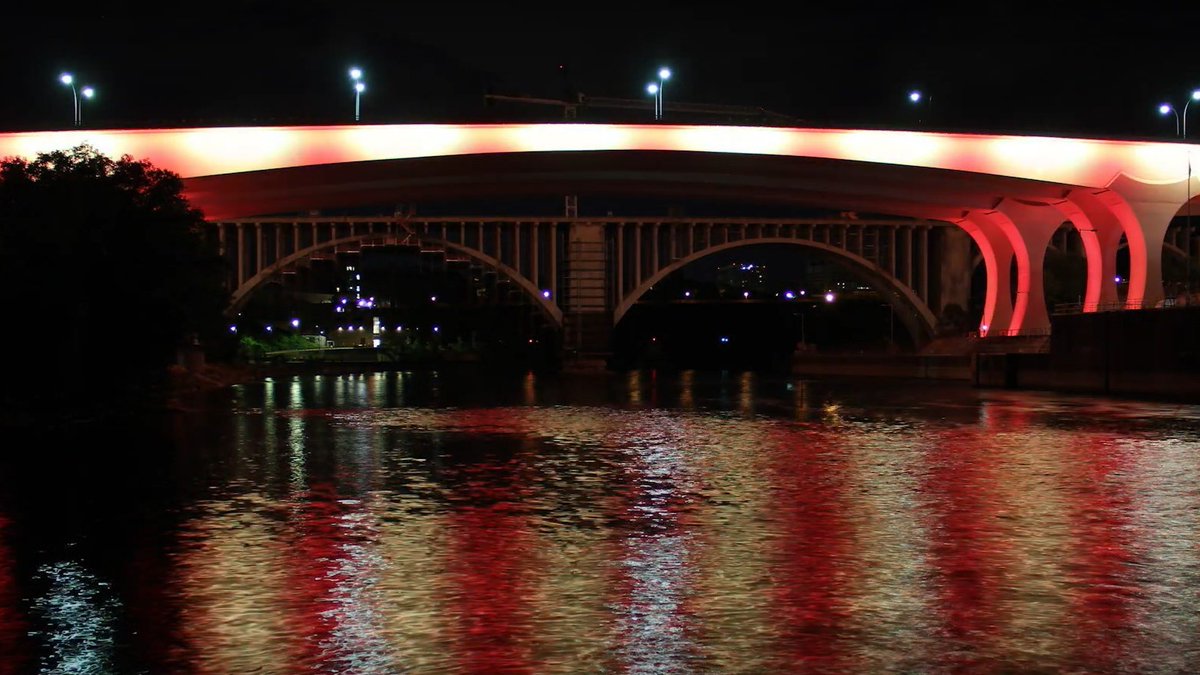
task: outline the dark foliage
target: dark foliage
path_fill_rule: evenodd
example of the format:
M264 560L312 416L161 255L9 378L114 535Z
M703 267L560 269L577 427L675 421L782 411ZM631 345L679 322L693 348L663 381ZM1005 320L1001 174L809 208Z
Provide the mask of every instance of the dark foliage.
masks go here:
M225 299L221 260L203 244L203 215L185 201L180 176L127 156L114 160L85 145L68 150L39 154L36 159L9 158L0 163L0 285L10 297L1 343L8 373L0 399L7 405L33 409L91 407L98 402L128 401L152 393L182 345L216 336Z

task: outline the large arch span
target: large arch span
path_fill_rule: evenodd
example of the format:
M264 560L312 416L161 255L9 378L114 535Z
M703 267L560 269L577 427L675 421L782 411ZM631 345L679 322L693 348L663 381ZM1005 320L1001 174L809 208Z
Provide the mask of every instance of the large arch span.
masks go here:
M721 252L744 247L766 245L799 246L813 249L833 258L849 263L852 268L863 275L871 286L882 293L893 306L899 305L901 310L898 314L912 335L920 342L932 336L936 325L936 318L928 306L913 290L876 263L852 252L826 243L809 240L779 237L738 240L712 246L675 261L659 270L622 298L615 311L614 323L619 323L622 318L647 292L664 279L692 263Z
M1200 191L1200 172L1190 171L1200 156L1196 144L1126 140L900 131L646 124L434 124L71 131L0 134L0 156L27 155L88 143L109 155L129 154L181 174L189 197L211 220L452 195L564 194L611 191L635 194L685 194L802 204L837 204L850 210L874 203L873 213L903 214L936 211L970 231L992 261L987 298L996 310L983 332L1046 331L1050 322L1043 298L1041 261L1050 235L1066 219L1083 234L1088 262L1088 297L1102 304L1117 295L1109 276L1121 238L1129 242L1130 270L1125 307L1152 306L1164 298L1161 263L1165 235L1172 220ZM1018 296L1005 307L1004 286L1009 260L1016 260Z

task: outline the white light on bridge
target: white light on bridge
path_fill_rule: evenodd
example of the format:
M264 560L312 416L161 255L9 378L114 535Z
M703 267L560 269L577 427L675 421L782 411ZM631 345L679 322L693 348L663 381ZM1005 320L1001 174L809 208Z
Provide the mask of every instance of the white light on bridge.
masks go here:
M913 91L909 93L909 100L914 103L919 102L921 98L921 93L918 91Z

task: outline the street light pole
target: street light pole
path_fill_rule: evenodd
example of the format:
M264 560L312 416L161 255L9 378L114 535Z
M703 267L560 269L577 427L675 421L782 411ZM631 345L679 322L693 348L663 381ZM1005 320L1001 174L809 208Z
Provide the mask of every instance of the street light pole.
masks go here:
M63 73L60 77L60 81L64 84L70 86L73 96L73 118L74 126L78 127L80 124L80 119L78 93L75 86L73 76L68 73Z
M648 84L646 89L648 93L654 97L654 119L657 120L660 118L659 109L659 100L658 98L659 86L653 83Z
M1158 109L1160 114L1165 116L1169 113L1173 113L1175 117L1176 127L1176 136L1180 135L1180 117L1178 112L1170 103L1162 103Z
M919 127L922 123L922 119L920 115L920 103L923 97L922 91L914 90L909 93L908 97L911 103L918 106L918 118L917 123ZM926 105L927 109L931 114L932 101L932 97L931 95L926 98L927 102Z
M658 117L660 120L664 116L665 110L665 102L663 98L665 89L665 81L670 78L671 72L668 68L664 67L658 71L659 80L658 93Z
M357 123L360 119L360 98L361 94L365 89L365 85L361 80L363 74L361 69L357 67L353 67L349 70L349 74L353 82L353 87L355 94L355 116L354 118Z
M86 85L80 92L84 99L92 99L95 93L94 88ZM78 104L76 123L77 126L81 126L82 99Z
M1191 280L1190 276L1191 248L1191 195L1190 191L1192 175L1191 150L1185 147L1187 155L1187 181L1186 204L1184 253L1185 257L1185 296L1190 305L1191 295ZM1200 100L1200 88L1192 91L1191 95L1185 103L1182 115L1182 137L1186 141L1187 133L1187 113L1189 105L1193 101Z

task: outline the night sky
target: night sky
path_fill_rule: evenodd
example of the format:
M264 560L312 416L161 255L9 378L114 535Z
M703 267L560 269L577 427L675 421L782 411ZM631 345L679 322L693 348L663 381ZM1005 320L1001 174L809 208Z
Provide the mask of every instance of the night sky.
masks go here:
M98 98L84 103L84 125L92 128L345 123L353 121L354 98L346 71L352 64L364 68L368 89L362 100L362 123L503 121L506 114L561 119L558 109L535 106L486 109L485 92L557 98L573 91L599 97L641 98L660 64L674 69L666 89L667 101L760 107L794 117L803 126L913 128L919 115L905 95L916 86L934 95L921 126L951 130L1171 139L1175 134L1174 117L1161 117L1155 108L1166 99L1181 105L1200 78L1200 2L1120 2L1120 11L1048 0L1040 3L982 2L921 9L918 3L788 3L792 18L778 16L779 3L632 4L567 2L515 10L517 3L316 2L104 3L73 10L57 3L9 3L0 53L0 131L66 128L72 124L71 91L57 80L63 70L98 88ZM1188 114L1200 131L1199 103ZM668 121L697 122L681 113Z

